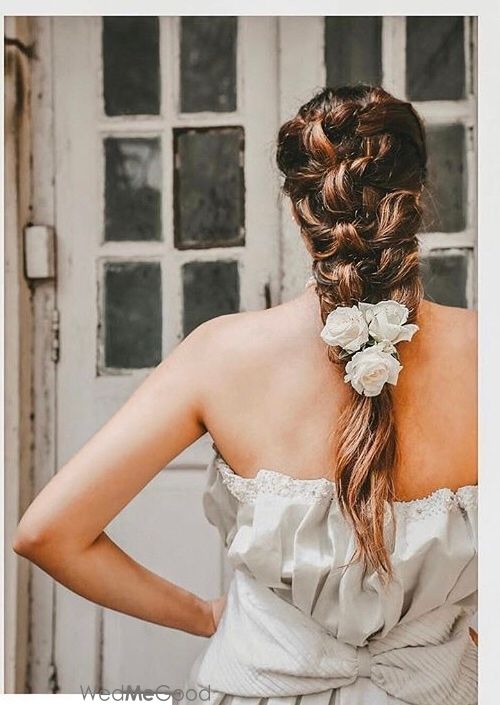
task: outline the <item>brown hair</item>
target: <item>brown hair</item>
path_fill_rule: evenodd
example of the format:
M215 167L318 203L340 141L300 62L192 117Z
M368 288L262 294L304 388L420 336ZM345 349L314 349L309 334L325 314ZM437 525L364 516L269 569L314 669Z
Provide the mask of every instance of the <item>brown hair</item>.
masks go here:
M379 86L357 85L323 89L299 109L296 116L282 125L278 135L277 164L284 177L283 191L290 199L313 260L312 267L323 323L335 307L353 305L361 301L373 303L387 299L395 299L409 308L409 322L414 322L423 292L420 278L417 234L422 218L421 197L427 171L427 157L423 123L411 104L394 97ZM394 418L391 385L385 384L379 396L369 397L359 394L349 385L349 400L339 419L336 431L336 463L335 478L340 506L345 516L351 520L356 535L357 547L353 560L363 560L365 570L373 567L384 580L393 575L384 535L385 503L394 504L394 470L397 458L397 439ZM329 359L336 364L343 365L338 349L327 346Z

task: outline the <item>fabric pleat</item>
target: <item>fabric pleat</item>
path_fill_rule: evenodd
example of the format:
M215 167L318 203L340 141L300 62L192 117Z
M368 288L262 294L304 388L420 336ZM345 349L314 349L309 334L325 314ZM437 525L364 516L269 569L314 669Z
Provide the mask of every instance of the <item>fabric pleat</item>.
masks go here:
M192 666L185 688L210 688L210 704L237 705L471 705L477 704L477 649L467 630L477 609L477 486L465 486L456 491L441 489L420 500L394 503L396 523L390 539L390 550L395 579L385 586L374 571L363 577L360 564L350 564L356 541L351 527L340 511L333 483L325 479L297 480L275 470L263 469L251 480L235 474L214 445L214 455L208 467L203 503L206 519L218 529L233 571L226 604L218 628Z

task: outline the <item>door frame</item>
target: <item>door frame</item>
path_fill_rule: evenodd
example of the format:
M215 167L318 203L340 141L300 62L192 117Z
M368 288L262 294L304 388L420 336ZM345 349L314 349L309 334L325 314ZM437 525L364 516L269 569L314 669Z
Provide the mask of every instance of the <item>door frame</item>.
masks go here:
M31 93L31 64L29 48L32 41L29 17L5 17L4 30L5 62L5 131L4 156L5 162L4 263L4 309L5 313L4 376L4 405L5 413L4 436L4 542L1 547L4 560L4 598L5 608L1 618L4 629L5 648L3 661L0 667L3 692L10 693L24 692L29 653L28 624L30 567L27 561L19 560L12 549L12 538L18 524L20 515L31 499L31 473L33 465L32 437L32 385L33 379L31 351L33 341L32 292L24 273L23 230L30 217L32 165L30 161L31 127L30 97Z
M280 16L278 23L279 69L279 110L280 124L293 117L300 105L310 98L314 90L319 90L324 86L326 75L324 60L324 16ZM282 255L280 300L286 301L300 294L304 287L306 279L310 273L310 257L301 238L299 229L292 216L288 198L283 197L281 201L281 231L280 235Z
M53 279L33 281L32 292L33 339L31 365L32 369L32 381L31 412L33 416L32 434L32 466L31 499L36 496L56 472L56 393L57 373L56 356L57 330L57 276ZM30 61L32 87L30 105L32 127L31 138L32 179L31 184L31 219L33 223L53 226L55 221L55 168L52 57L52 17L29 17L33 45L37 48ZM52 693L57 689L57 678L53 650L53 606L55 591L54 580L34 564L30 564L30 603L26 617L28 625L29 660L26 685L30 693Z

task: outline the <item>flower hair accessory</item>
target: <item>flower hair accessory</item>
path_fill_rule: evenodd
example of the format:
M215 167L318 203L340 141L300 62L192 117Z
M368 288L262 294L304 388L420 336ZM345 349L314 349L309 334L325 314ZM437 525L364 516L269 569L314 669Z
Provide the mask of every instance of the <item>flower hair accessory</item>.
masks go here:
M326 344L341 347L340 359L350 358L346 365L344 381L349 382L358 393L370 397L379 395L386 383L396 385L401 367L395 345L402 341L409 341L419 328L416 324L406 323L409 313L408 308L394 300L385 300L374 304L362 302L350 307L339 306L330 313L320 334Z

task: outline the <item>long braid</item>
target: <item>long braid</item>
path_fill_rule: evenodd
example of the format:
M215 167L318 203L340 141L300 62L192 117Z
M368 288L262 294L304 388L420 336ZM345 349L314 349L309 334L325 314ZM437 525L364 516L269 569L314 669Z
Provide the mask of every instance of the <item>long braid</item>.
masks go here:
M421 195L426 172L426 152L423 126L411 104L396 99L381 88L360 84L320 92L301 108L296 117L284 124L279 132L277 157L278 165L285 177L283 189L290 196L302 232L308 241L313 260L312 267L323 323L335 307L393 299L409 308L409 322L414 322L422 295L419 265L417 232L421 223ZM356 558L363 561L365 569L375 568L385 579L392 574L384 533L385 505L394 501L394 471L397 461L397 435L394 419L392 392L387 383L378 396L367 397L350 388L349 399L339 418L336 435L336 463L335 478L341 509L352 522L357 540ZM336 348L328 346L328 357L334 364L343 365Z

